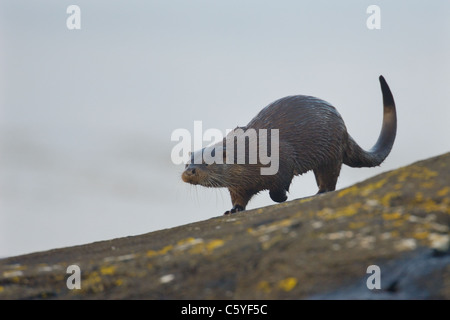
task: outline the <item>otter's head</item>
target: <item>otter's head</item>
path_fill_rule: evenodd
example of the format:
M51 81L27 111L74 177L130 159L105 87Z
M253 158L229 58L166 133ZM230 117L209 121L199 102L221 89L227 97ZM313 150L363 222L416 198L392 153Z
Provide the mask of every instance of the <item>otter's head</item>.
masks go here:
M226 179L228 167L228 165L224 163L226 155L224 149L223 156L219 155L217 156L221 156L222 161L213 161L216 155L214 149L205 148L192 154L190 161L186 164L184 172L182 174L182 181L195 185L201 185L207 187L227 187Z

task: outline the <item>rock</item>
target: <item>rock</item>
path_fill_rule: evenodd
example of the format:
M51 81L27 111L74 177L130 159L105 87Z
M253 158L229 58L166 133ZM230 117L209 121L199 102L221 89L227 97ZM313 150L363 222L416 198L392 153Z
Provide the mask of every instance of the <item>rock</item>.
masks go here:
M343 190L266 207L137 236L123 238L8 258L0 260L0 299L450 299L450 152L412 165L382 174ZM74 274L66 272L69 265L78 265L81 271L79 289L69 290L67 282L74 283ZM368 283L380 285L380 289L368 289Z

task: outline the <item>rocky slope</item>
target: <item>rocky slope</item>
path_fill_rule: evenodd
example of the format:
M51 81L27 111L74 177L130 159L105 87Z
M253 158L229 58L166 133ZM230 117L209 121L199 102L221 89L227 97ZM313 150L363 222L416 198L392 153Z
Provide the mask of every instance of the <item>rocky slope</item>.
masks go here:
M290 201L285 203L146 234L20 256L0 260L0 299L256 299L450 299L450 152L400 169L382 174L348 188L323 195ZM80 267L80 289L69 289L66 282L73 283L75 274L66 272L69 265ZM380 289L368 289L368 284L380 284Z

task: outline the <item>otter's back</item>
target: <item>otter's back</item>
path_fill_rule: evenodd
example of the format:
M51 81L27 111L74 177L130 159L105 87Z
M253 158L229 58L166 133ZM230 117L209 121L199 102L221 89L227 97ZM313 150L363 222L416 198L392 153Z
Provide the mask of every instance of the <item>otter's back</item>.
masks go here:
M301 173L307 169L311 163L319 164L336 159L342 159L344 150L347 144L348 136L344 122L340 114L332 105L325 101L311 96L295 95L297 96L289 96L278 100L270 104L263 109L248 123L247 128L262 129L278 129L280 142L280 156L287 157L295 159L297 172Z

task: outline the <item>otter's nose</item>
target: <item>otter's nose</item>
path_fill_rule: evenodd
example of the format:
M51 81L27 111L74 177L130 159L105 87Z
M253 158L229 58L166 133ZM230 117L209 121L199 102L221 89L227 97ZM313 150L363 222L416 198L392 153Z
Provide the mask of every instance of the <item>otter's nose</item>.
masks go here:
M189 168L184 171L186 172L190 175L195 175L196 173L196 169L194 168Z
M185 182L191 182L191 178L196 175L196 168L189 166L185 169L185 170L182 175L182 180Z

